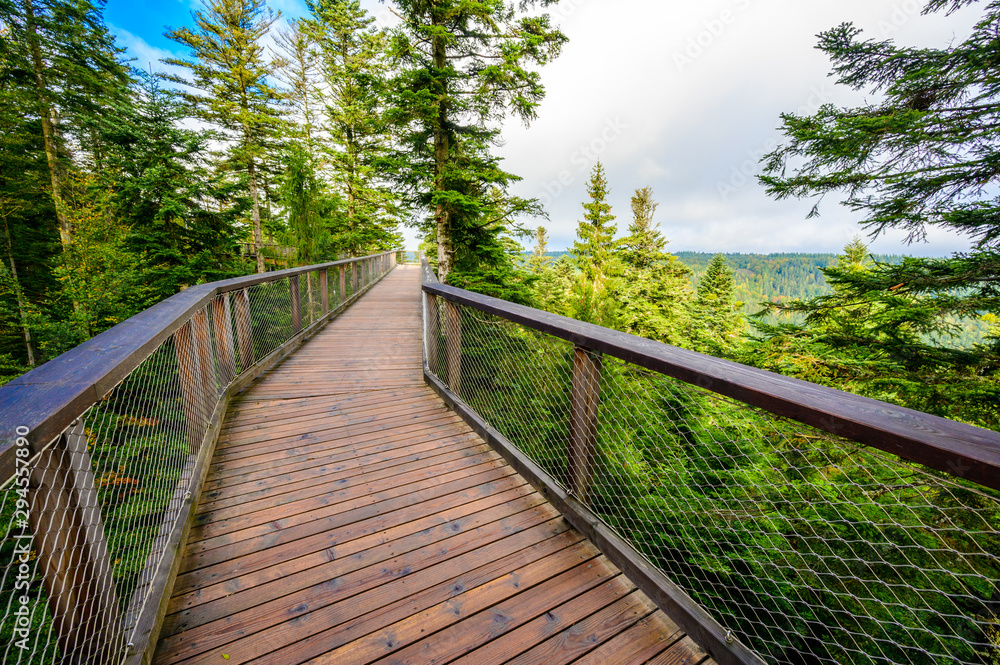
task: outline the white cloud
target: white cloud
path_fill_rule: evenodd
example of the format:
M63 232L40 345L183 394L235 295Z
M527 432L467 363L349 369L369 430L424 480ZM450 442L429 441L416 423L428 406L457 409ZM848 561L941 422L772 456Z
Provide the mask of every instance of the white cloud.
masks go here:
M127 49L128 56L135 59L131 64L137 69L144 71L162 72L171 69L160 61L165 58L175 58L180 56L171 51L153 46L148 43L142 38L112 24L108 24L108 28L115 37L118 45Z
M836 3L783 0L711 0L700 3L666 3L653 0L573 0L571 12L556 17L570 39L561 57L541 72L548 92L537 119L527 130L513 120L504 128L503 166L524 178L516 193L542 198L552 218L544 223L550 230L553 248L563 248L572 243L591 164L599 157L606 167L620 230L628 227L629 197L637 187L652 186L661 205L657 215L674 250L735 251L837 251L857 233L864 233L857 216L828 199L818 220L805 220L812 201L775 202L767 197L756 180L759 158L778 144L780 112L812 112L822 103L856 105L865 102L865 95L833 84L826 56L815 48L817 33L851 20L873 38L893 38L904 44L943 46L967 33L978 13L976 6L952 16L919 16L909 0L842 0ZM963 249L967 244L953 235L934 232L929 245L902 246L900 234L890 234L875 243L879 251L937 254ZM622 130L612 141L599 141L608 121L617 121Z

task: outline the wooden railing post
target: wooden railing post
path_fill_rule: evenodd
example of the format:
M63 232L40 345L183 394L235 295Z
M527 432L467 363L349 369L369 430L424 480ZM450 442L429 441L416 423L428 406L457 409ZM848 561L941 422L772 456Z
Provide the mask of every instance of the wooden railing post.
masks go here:
M346 299L346 266L342 264L339 268L339 303L343 303Z
M574 351L568 449L567 453L569 488L581 501L586 502L591 491L597 457L598 413L602 359L600 355L578 346Z
M461 312L459 306L450 301L446 301L446 353L447 379L450 389L457 395L461 396L461 340L462 336L461 319Z
M425 341L428 367L432 373L438 374L438 349L439 327L438 300L436 296L428 293L424 293L426 317L424 336Z
M248 290L244 288L236 293L235 310L236 331L241 365L241 371L245 371L255 363L253 344Z
M306 323L311 324L314 322L314 308L315 296L313 292L313 285L310 273L305 273L303 276L306 282L306 296L305 315Z
M220 379L224 385L228 385L236 376L236 369L235 348L232 323L230 297L228 292L214 299L212 303L212 318L218 356Z
M113 662L123 645L123 633L110 557L108 552L91 460L87 448L87 436L84 421L78 420L46 450L41 453L29 479L29 520L34 537L33 542L48 598L48 605L62 656L60 663L67 665L98 665Z
M193 317L174 333L175 352L177 357L183 408L185 419L185 427L192 456L196 455L203 439L208 419L204 412L205 398L205 386L200 349L201 345L197 339L199 334Z
M321 313L324 317L329 311L329 304L328 269L324 269L319 271L320 279L320 289L321 309Z
M356 261L351 264L352 272L352 296L356 294L359 288L359 262Z
M193 315L192 320L194 327L195 342L197 346L198 358L199 379L201 388L202 410L207 420L212 414L219 395L213 352L208 323L208 317L206 309L201 309Z
M302 329L302 315L299 282L299 278L297 275L289 278L292 322L293 333L299 333Z

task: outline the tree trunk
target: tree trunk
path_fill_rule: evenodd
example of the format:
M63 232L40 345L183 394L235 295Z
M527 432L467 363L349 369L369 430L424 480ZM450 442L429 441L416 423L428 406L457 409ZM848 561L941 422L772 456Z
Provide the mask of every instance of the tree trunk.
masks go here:
M256 267L257 273L265 273L266 271L262 247L263 243L260 214L258 192L256 182L256 170L254 162L250 157L247 168L250 184L251 195L253 204L252 211L252 217L254 240L254 246L256 257Z
M444 191L446 185L444 177L449 153L449 138L447 132L447 80L442 82L438 103L438 115L434 129L435 151L435 190L439 192ZM438 204L435 211L438 258L438 279L445 284L452 267L454 251L450 230L450 213L443 204ZM447 66L445 40L437 35L433 42L433 51L435 67L439 73ZM432 20L436 27L442 23L441 18L436 13Z
M5 221L5 229L9 261L18 305L19 315L22 326L23 335L25 342L29 367L35 367L36 361L30 329L27 318L25 303L23 297L23 292L20 285L15 262L12 250L12 243L9 228Z
M52 111L48 102L48 92L44 77L45 67L42 58L35 22L32 0L22 0L25 11L26 30L32 62L33 74L39 105L39 115L41 120L44 148L50 173L52 196L59 225L61 245L64 251L68 251L72 238L72 227L66 212L66 206L62 196L62 184L60 180L57 149L55 143L55 133L52 118Z

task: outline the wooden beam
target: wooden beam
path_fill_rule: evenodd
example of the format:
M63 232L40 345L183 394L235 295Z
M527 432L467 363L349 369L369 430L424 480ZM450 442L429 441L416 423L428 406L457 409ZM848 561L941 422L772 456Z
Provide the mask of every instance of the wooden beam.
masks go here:
M461 395L461 348L462 338L461 315L459 306L450 301L446 301L446 332L445 336L447 379L450 388L456 395Z
M124 636L119 613L117 597L90 457L87 448L87 432L83 420L78 420L48 448L40 454L29 479L29 519L33 535L33 547L36 552L62 657L61 663L68 665L96 665L113 662L123 646Z
M321 316L325 316L330 311L329 302L329 280L328 269L319 270L320 283Z
M439 372L438 361L438 345L440 329L438 306L438 298L430 294L423 294L424 300L424 310L425 322L424 338L426 349L426 359L429 370L436 374Z
M342 265L339 268L339 289L338 300L341 304L346 300L346 266Z
M177 330L174 335L174 342L179 374L186 433L191 452L195 454L202 440L207 422L204 412L204 389L194 321L192 320Z
M297 275L289 278L290 296L290 302L293 334L302 331L302 316L299 278Z
M594 476L597 457L598 414L602 362L600 354L593 353L581 347L576 347L574 352L568 448L567 453L569 486L572 492L582 501L586 503L589 496Z
M236 293L235 321L241 368L241 373L254 364L254 348L252 336L252 329L249 298L248 289L243 289Z
M201 413L206 425L218 399L219 389L216 372L214 355L209 331L207 311L203 309L195 313L192 319L195 342L197 347L199 379L201 394ZM202 443L199 439L198 446Z
M216 297L212 304L212 320L218 358L220 380L223 385L228 385L235 377L237 372L230 300L229 293Z

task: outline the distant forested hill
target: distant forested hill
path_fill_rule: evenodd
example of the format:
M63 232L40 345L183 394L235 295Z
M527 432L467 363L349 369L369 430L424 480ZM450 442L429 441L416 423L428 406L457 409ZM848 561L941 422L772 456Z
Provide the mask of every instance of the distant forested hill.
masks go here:
M831 292L821 269L836 265L836 254L779 253L763 255L757 254L723 253L728 265L734 270L738 299L744 303L744 313L751 314L759 310L762 302L786 302L790 300L813 298ZM715 254L696 252L679 252L675 255L694 272L692 283L697 286L698 281ZM897 263L903 259L901 255L873 255L876 262Z
M792 253L758 254L723 253L730 268L734 269L738 299L744 303L743 311L748 315L760 310L759 304L766 301L777 302L810 298L830 293L821 269L836 264L836 255L832 253ZM675 252L676 256L693 271L692 286L696 288L700 278L715 254L698 252ZM874 255L875 259L880 262L898 263L903 257L898 255ZM547 252L548 256L557 259L568 252Z
M734 271L737 298L742 304L743 314L749 315L759 312L763 302L783 302L813 298L831 292L821 269L834 265L837 259L834 253L785 253L761 254L722 253L728 264ZM675 252L677 258L692 270L692 285L695 289L715 254L699 252ZM988 326L980 321L965 321L960 324L964 332L950 342L955 345L967 347L982 340ZM879 263L900 263L903 255L872 255ZM554 260L568 252L547 252ZM782 321L802 323L789 316ZM771 323L777 322L775 317L769 316L765 320Z

